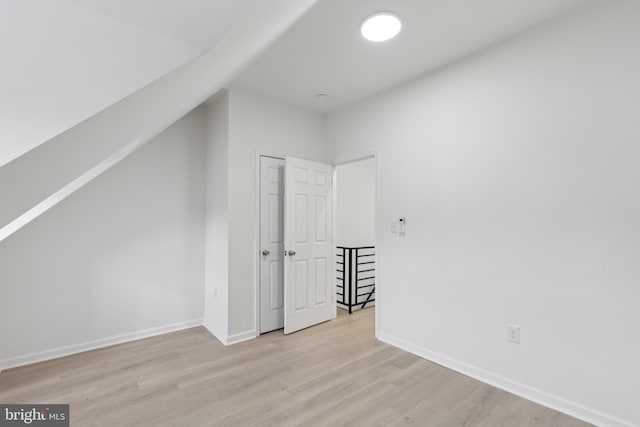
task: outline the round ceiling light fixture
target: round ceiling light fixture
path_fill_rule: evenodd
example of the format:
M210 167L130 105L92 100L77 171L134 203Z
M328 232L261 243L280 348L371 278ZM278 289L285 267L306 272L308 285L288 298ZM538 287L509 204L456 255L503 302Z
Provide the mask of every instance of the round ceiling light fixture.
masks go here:
M402 27L402 24L399 16L392 12L377 12L366 18L362 24L361 29L361 33L365 39L375 42L380 42L389 40L398 35Z

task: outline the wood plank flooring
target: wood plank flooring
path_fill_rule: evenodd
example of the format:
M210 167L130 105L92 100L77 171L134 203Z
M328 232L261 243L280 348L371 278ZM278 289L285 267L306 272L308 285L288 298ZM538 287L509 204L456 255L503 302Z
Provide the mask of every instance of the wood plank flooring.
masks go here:
M201 327L150 338L6 371L0 373L0 403L70 403L71 426L443 426L576 427L590 425L477 381L375 340L373 310L367 309L349 316L340 309L338 319L285 337L280 331L264 335L255 340L225 347Z

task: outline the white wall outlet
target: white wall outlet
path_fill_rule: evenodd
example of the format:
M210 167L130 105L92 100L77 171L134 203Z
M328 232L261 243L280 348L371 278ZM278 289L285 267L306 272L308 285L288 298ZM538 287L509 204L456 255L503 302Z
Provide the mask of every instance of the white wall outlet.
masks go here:
M515 325L507 325L507 340L510 342L518 344L520 343L520 327Z

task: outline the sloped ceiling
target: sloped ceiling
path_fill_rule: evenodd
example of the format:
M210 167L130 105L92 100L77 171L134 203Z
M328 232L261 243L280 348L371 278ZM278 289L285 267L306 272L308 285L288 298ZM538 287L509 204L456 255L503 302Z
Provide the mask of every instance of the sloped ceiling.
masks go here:
M3 57L0 72L0 167L147 85L199 55L216 44L242 12L259 0L4 0L0 2L0 51ZM525 30L586 0L348 0L322 0L236 80L235 84L323 113L335 110ZM376 45L363 40L359 33L359 25L364 17L377 10L394 10L403 17L404 28L399 37L391 42ZM330 94L329 101L321 102L315 97L320 92Z
M117 18L151 31L185 43L203 50L208 50L225 34L233 22L246 7L257 0L68 0L74 3Z
M274 0L267 2L257 2L237 19L226 34L213 48L172 72L165 75L136 92L74 126L1 167L0 176L0 242L8 238L133 152L222 89L252 60L278 38L318 0Z
M299 106L323 113L335 110L430 71L519 33L584 2L583 0L321 0L234 82L239 86L254 90ZM379 44L366 41L360 34L360 25L367 16L378 11L394 11L402 18L403 28L398 38ZM319 93L330 94L329 100L322 102L315 96Z
M240 13L255 0L71 0L0 0L0 51L3 57L0 72L0 167L147 85L199 55L219 41Z

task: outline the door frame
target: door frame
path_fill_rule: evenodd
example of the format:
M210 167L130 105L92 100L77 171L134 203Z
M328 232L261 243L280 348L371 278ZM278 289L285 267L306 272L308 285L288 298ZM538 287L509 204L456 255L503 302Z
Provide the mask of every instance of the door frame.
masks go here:
M379 219L378 215L380 203L380 151L376 149L341 158L336 161L332 162L333 168L333 196L334 200L333 219L334 224L333 233L333 241L335 247L337 227L335 226L337 217L336 200L337 191L336 186L337 181L336 176L337 167L343 165L373 158L375 170L374 175L374 228L375 264L376 268L375 283L375 304L374 308L375 326L375 338L379 337L380 315L382 304L383 295L381 283L380 250L379 244L380 240L380 231L381 227L378 227ZM334 249L333 264L335 266L337 262L337 255ZM335 308L334 319L337 315L337 304L334 304Z
M254 290L255 326L256 336L260 336L260 321L261 317L260 298L260 270L261 266L260 245L261 230L260 225L261 203L261 157L268 157L285 160L287 155L266 151L256 150L256 178L255 187L256 205L254 223L255 237L254 241L255 283Z
M336 215L336 182L335 178L337 166L371 158L374 158L375 170L374 190L375 198L374 204L375 226L374 236L376 249L375 255L376 275L376 288L375 323L375 338L379 337L381 308L383 303L382 280L380 260L380 233L378 225L379 219L378 215L380 203L380 168L381 158L379 149L360 152L351 156L346 156L330 163L333 167L333 218L334 225L333 230L333 241L334 247L336 240L336 229L335 225ZM261 180L260 167L260 158L264 156L286 160L286 155L276 152L257 149L255 156L255 198L256 208L254 214L254 269L255 273L254 280L254 308L256 337L260 335L260 256L259 252L260 244L260 184ZM337 315L337 305L334 293L333 297L334 311L334 319ZM335 267L337 260L336 250L333 250L333 264Z

